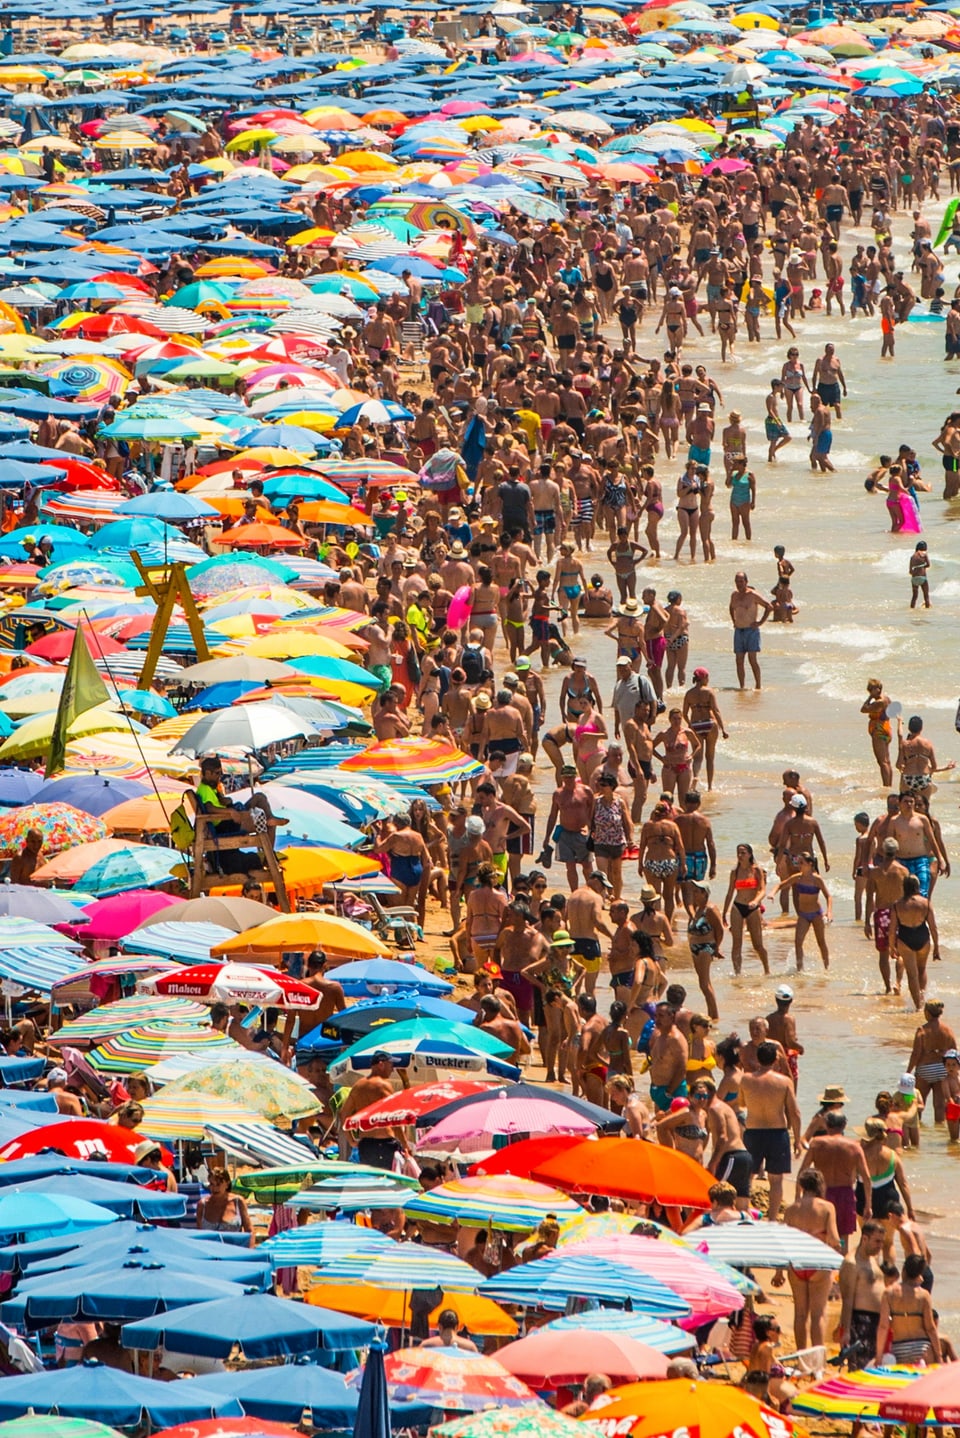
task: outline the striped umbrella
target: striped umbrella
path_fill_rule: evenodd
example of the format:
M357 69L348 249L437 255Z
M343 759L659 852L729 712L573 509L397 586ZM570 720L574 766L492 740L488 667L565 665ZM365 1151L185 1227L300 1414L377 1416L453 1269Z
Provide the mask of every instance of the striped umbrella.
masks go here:
M201 1093L171 1093L167 1089L161 1094L143 1101L144 1118L139 1127L150 1137L202 1141L205 1137L205 1130L208 1124L218 1122L241 1123L260 1123L260 1116L251 1109L246 1109L228 1100Z
M71 953L80 953L80 946L73 939L42 923L15 915L2 915L0 919L0 955L7 950L37 948L64 950L66 958Z
M375 1176L355 1178L342 1176L325 1179L312 1187L301 1191L287 1200L289 1207L317 1212L328 1212L336 1208L346 1212L355 1212L375 1208L393 1208L403 1206L412 1193L410 1182L400 1176L385 1172ZM356 1260L362 1264L366 1258Z
M676 1245L641 1236L618 1235L570 1245L563 1249L559 1262L571 1259L598 1257L655 1278L686 1300L697 1314L718 1316L736 1311L743 1307L743 1296L701 1255L686 1252Z
M385 1369L392 1399L412 1400L449 1411L480 1411L495 1405L501 1409L513 1409L536 1401L535 1395L525 1383L511 1374L494 1358L452 1347L418 1348L400 1349L385 1356Z
M90 1006L95 998L90 980L109 979L123 975L155 972L163 969L176 967L170 959L151 956L140 959L128 954L119 957L88 963L68 974L54 985L51 995L54 1004L61 1008L70 1005Z
M129 379L122 367L101 359L79 357L50 361L40 366L39 372L51 380L51 394L62 398L79 400L93 404L104 405L125 392Z
M315 1267L338 1260L381 1252L396 1246L395 1241L376 1229L361 1228L352 1223L338 1222L316 1223L277 1234L259 1247L258 1254L269 1256L275 1268L304 1266Z
M194 1021L198 1024L210 1016L206 1007L183 999L162 997L148 997L138 995L102 1005L80 1018L68 1021L49 1036L49 1043L82 1046L120 1033L139 1025L159 1021L184 1023Z
M526 1263L483 1281L480 1292L501 1302L565 1311L571 1295L621 1305L629 1301L635 1311L641 1311L666 1320L690 1317L690 1305L660 1280L622 1264L595 1257L567 1257L560 1254Z
M481 766L466 753L445 742L418 738L378 741L364 750L344 760L340 766L347 772L358 772L376 776L396 775L423 784L451 783L474 776L480 772Z
M489 1138L488 1148L494 1147L492 1140L495 1135L566 1133L593 1134L597 1125L569 1108L554 1101L546 1094L541 1098L511 1098L509 1090L499 1089L492 1092L487 1100L473 1103L449 1115L426 1133L419 1143L423 1148L454 1147L465 1139Z
M571 1217L582 1211L579 1204L557 1190L546 1185L507 1175L452 1180L412 1199L404 1208L412 1215L443 1223L461 1222L505 1231L530 1232L550 1213L560 1218Z
M455 1293L475 1293L482 1279L478 1271L458 1258L427 1248L418 1248L414 1245L402 1245L399 1253L388 1252L354 1260L339 1260L322 1268L323 1283L349 1283L366 1284L390 1292L406 1292L415 1290L440 1288Z
M206 1132L213 1143L244 1163L274 1165L289 1164L304 1152L303 1144L265 1122L238 1124L224 1122L208 1124ZM275 1068L275 1061L266 1060Z
M665 1354L672 1355L688 1352L696 1347L696 1338L675 1325L644 1314L616 1309L603 1308L583 1311L552 1320L540 1331L576 1329L589 1329L594 1331L627 1335Z
M116 1073L131 1073L150 1066L173 1053L206 1049L212 1053L235 1045L233 1040L211 1029L202 1029L188 1023L156 1022L137 1026L107 1039L104 1043L90 1052L89 1059L92 1066L100 1071Z
M745 1221L708 1227L680 1239L684 1245L714 1261L719 1261L738 1268L775 1268L800 1267L813 1270L832 1271L838 1269L843 1256L811 1235L779 1223Z
M308 1303L361 1317L365 1317L384 1326L408 1329L411 1325L411 1292L387 1292L365 1284L333 1284L321 1283L311 1288L306 1296ZM475 1334L488 1334L500 1337L514 1337L518 1331L517 1323L498 1305L491 1300L474 1295L446 1293L428 1317L431 1325L436 1326L440 1314L447 1309L454 1310L458 1319L458 1325ZM585 1438L584 1431L578 1428L576 1438Z
M880 1405L897 1398L928 1370L904 1365L892 1365L888 1367L870 1367L831 1377L800 1391L791 1405L791 1410L806 1415L818 1415L833 1421L880 1422Z

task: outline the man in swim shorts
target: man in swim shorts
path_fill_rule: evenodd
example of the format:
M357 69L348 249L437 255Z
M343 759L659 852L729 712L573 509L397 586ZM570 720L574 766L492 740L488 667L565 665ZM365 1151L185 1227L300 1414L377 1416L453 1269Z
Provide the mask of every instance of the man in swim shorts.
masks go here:
M655 1027L650 1042L650 1093L652 1101L659 1112L667 1112L674 1098L687 1098L688 1091L686 1073L689 1051L686 1038L676 1025L676 1010L673 1005L662 1002L657 1005L654 1023Z
M749 659L756 689L761 689L761 672L758 658L761 648L760 628L774 610L760 593L750 586L745 572L739 572L735 577L735 588L730 597L729 612L734 629L734 650L739 688L745 688L745 658Z
M772 1218L779 1214L783 1192L783 1176L791 1171L791 1130L793 1138L793 1153L799 1156L801 1149L801 1117L791 1077L775 1070L780 1051L779 1047L765 1040L758 1045L756 1051L757 1069L755 1073L744 1075L741 1081L741 1093L746 1109L746 1126L742 1140L752 1156L754 1175L765 1168L769 1186L768 1212Z

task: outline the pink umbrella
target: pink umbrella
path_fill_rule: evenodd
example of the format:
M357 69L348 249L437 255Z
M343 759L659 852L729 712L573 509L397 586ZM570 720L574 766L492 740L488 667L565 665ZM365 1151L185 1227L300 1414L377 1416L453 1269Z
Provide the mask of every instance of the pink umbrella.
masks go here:
M708 174L716 173L729 174L734 174L751 168L747 162L734 156L715 160L708 163L704 168L703 173Z
M550 1098L511 1098L508 1090L499 1089L493 1092L487 1100L469 1104L441 1121L424 1136L421 1146L429 1148L441 1144L454 1145L463 1140L498 1135L539 1134L554 1133L594 1135L596 1125L576 1112Z
M630 1267L657 1279L689 1302L698 1314L708 1318L730 1313L743 1307L743 1296L703 1258L667 1241L639 1236L614 1234L563 1246L563 1256L599 1257Z
M440 110L443 115L468 115L489 110L490 106L484 102L475 101L471 102L460 100L450 100L441 105Z
M537 1330L497 1351L497 1361L509 1372L536 1390L561 1388L578 1384L590 1373L604 1373L615 1383L633 1382L639 1379L664 1379L667 1375L669 1357L624 1333L584 1329L553 1330L548 1327Z
M88 916L89 922L60 926L83 940L96 940L115 942L125 937L141 924L163 909L182 902L171 895L147 890L133 890L90 903L81 911Z

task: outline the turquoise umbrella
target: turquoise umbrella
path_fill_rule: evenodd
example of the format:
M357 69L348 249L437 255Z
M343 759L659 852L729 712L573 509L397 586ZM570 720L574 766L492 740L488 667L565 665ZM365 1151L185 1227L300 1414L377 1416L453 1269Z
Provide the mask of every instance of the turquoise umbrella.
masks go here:
M363 1060L379 1050L397 1054L408 1053L424 1042L450 1043L473 1053L495 1058L506 1058L512 1051L509 1046L483 1030L467 1025L422 1017L377 1027L344 1050L336 1064L340 1071L350 1066L354 1058Z
M193 309L204 303L222 303L233 298L237 287L236 282L203 280L191 283L177 291L164 302L169 305L176 305L184 308Z
M120 690L118 696L125 706L135 712L166 719L176 717L177 711L170 701L161 696L150 691L138 690Z
M120 519L104 525L98 532L90 537L90 545L94 551L118 549L130 550L139 546L166 542L181 543L183 538L182 532L153 518L139 518Z
M182 412L176 415L171 413L169 418L138 418L134 415L122 415L109 425L101 426L99 433L114 438L144 440L190 440L200 438L201 432Z
M179 852L165 848L154 848L143 846L131 846L131 850L112 853L99 860L82 876L83 892L100 897L169 882L174 876L172 870L183 862Z
M0 1194L0 1234L26 1234L66 1232L97 1227L115 1222L118 1216L104 1207L67 1194L20 1193L16 1188Z
M306 656L288 661L293 668L308 674L360 685L373 690L378 690L383 686L378 678L362 667L350 661L331 657L319 656Z
M94 558L78 558L49 566L38 572L39 590L47 593L84 586L116 586L128 588L136 587L140 582L140 576L133 564L127 559L105 555L101 555Z

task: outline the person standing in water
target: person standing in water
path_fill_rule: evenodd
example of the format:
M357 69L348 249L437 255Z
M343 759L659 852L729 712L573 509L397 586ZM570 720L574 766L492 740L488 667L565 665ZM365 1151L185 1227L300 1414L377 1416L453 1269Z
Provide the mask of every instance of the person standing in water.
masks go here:
M887 789L893 784L893 769L890 757L890 747L892 740L892 731L887 709L891 701L883 691L882 682L876 679L870 679L867 683L867 698L861 707L860 712L868 716L868 732L881 776L881 782Z
M909 558L908 569L912 591L911 596L910 609L916 608L918 596L921 592L924 600L924 608L931 608L928 575L930 563L928 552L927 542L923 540L918 540L914 551Z
M757 691L762 687L759 655L761 648L760 628L773 611L773 606L757 591L749 585L746 573L741 571L735 575L735 588L730 597L729 612L734 631L734 649L737 676L740 689L745 688L745 660L748 658Z

